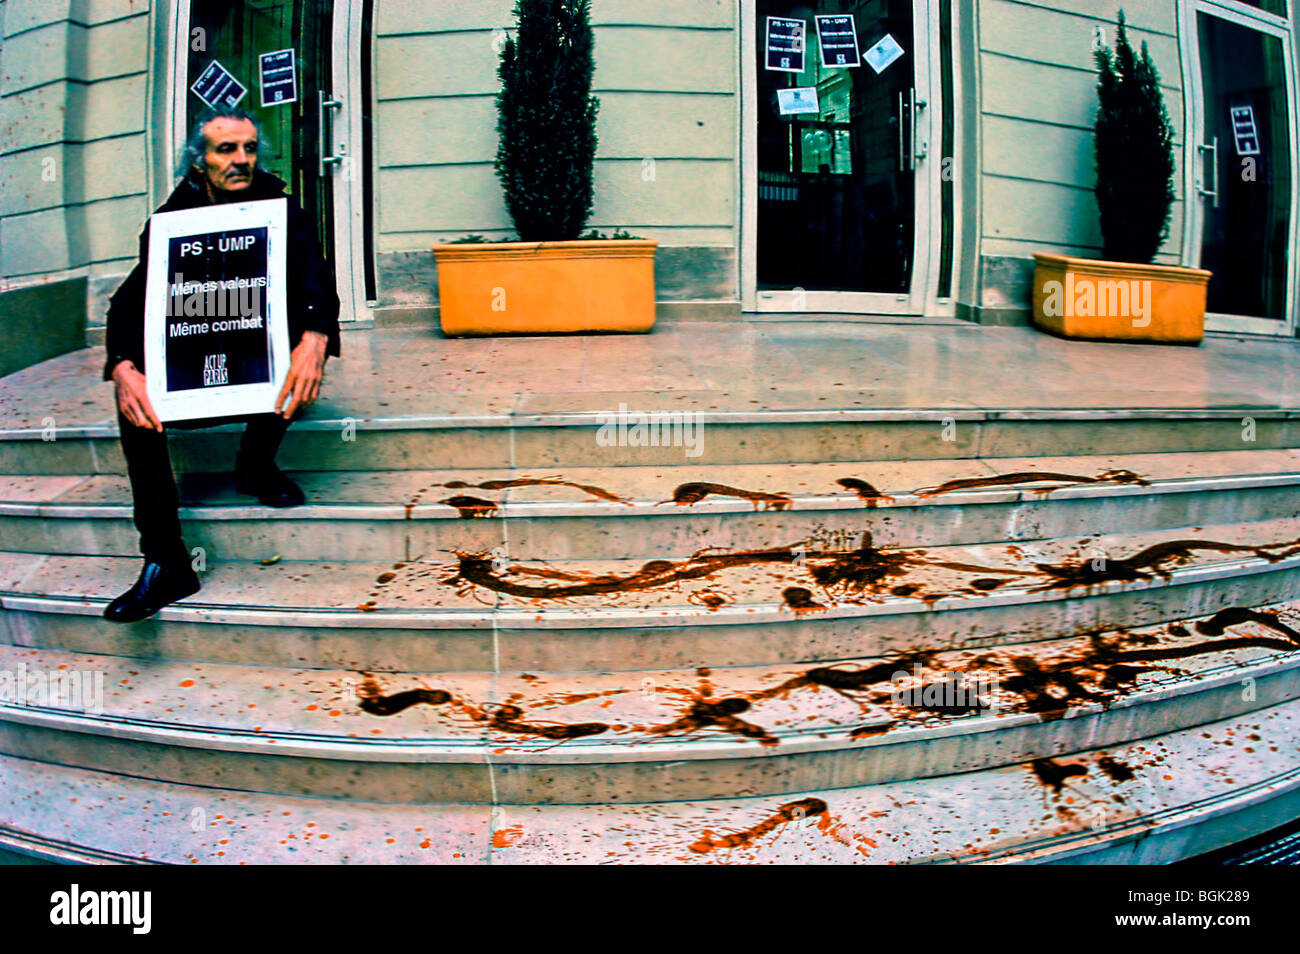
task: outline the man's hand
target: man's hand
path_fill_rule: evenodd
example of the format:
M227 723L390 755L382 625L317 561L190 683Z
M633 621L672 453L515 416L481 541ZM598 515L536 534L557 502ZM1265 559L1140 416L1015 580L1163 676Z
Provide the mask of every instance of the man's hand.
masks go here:
M328 342L328 337L321 332L308 331L303 333L301 340L291 353L291 364L283 387L277 399L275 412L291 420L296 411L313 403L318 397L322 380ZM286 407L286 396L289 400Z
M122 360L113 368L112 377L115 384L116 399L119 412L133 426L154 430L162 433L164 429L153 409L147 393L146 376L136 368L130 360Z

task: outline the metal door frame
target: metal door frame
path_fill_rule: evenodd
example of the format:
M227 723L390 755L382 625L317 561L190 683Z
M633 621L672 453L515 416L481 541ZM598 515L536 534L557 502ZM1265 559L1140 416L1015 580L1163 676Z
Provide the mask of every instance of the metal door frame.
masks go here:
M1205 161L1198 148L1205 141L1207 118L1204 113L1204 87L1197 17L1202 13L1281 39L1286 73L1285 91L1287 98L1291 171L1291 188L1287 261L1290 265L1285 296L1286 312L1282 321L1262 317L1211 313L1206 316L1206 330L1278 336L1295 336L1297 324L1297 216L1300 212L1300 142L1297 138L1297 106L1296 67L1291 25L1288 19L1230 0L1179 0L1180 27L1184 78L1184 109L1186 132L1183 155L1185 208L1182 264L1199 268L1203 249L1204 215Z
M943 106L937 0L913 0L914 81L918 99L926 101L917 129L917 143L925 147L925 158L917 158L911 287L907 294L842 291L757 291L758 176L757 171L758 137L758 89L756 0L740 0L741 178L740 262L742 307L745 312L851 313L908 316L952 316L956 309L953 298L938 298L939 241L942 235L941 177L943 161L935 152L940 149Z

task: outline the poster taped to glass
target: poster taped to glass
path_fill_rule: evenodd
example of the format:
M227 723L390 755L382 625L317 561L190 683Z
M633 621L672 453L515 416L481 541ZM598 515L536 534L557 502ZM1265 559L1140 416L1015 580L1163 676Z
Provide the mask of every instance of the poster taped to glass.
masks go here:
M780 115L786 115L815 114L820 112L819 99L816 87L798 88L783 89L778 91L778 100Z
M887 34L868 50L866 54L866 60L878 75L903 56L905 51L892 34Z
M776 17L768 16L766 22L766 70L800 73L805 70L807 20Z
M817 15L815 19L821 55L821 63L824 68L856 68L861 66L861 62L854 18L850 15Z

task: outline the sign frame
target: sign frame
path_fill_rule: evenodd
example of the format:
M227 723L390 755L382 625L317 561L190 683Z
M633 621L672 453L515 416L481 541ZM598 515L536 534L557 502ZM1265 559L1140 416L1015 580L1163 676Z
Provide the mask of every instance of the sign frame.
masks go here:
M289 370L290 354L287 303L288 198L277 198L158 213L151 217L145 297L144 343L147 392L158 419L163 422L236 417L272 412ZM219 385L176 391L168 390L167 361L168 309L172 298L168 272L170 243L173 239L266 228L268 246L266 263L265 320L268 343L268 381L249 384Z
M853 14L837 14L833 15L816 15L814 19L820 53L821 67L828 69L841 69L860 68L862 64L861 50L856 28L856 22ZM824 37L823 26L823 21L843 21L848 20L848 25L853 45L853 58L852 62L836 63L828 62L828 52Z

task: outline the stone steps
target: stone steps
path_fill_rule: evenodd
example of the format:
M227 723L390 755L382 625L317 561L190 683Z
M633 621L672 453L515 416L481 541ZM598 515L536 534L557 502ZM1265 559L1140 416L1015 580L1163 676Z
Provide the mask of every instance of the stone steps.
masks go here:
M9 755L193 785L215 776L225 788L319 797L438 802L617 803L825 790L957 773L1128 741L1242 714L1300 697L1300 603L1151 627L987 649L764 667L624 673L367 673L193 664L13 647L0 648L0 671L15 673L101 673L103 708L86 709L88 698L31 697L0 704L0 750ZM980 689L978 700L957 688Z
M99 355L83 351L0 381L0 672L104 673L105 706L87 711L72 700L0 704L0 850L68 862L794 862L1167 861L1203 853L1276 826L1300 810L1300 410L1243 345L1175 352L995 338L961 335L918 353L924 335L887 331L765 326L757 332L701 325L682 338L550 341L543 370L531 342L430 342L422 335L354 334L319 403L290 432L278 461L308 489L310 506L274 512L232 492L228 476L238 428L172 434L189 546L201 548L204 590L142 624L115 628L99 616L140 567L108 389L96 380ZM619 406L693 415L656 446L601 427ZM995 678L993 709L932 692L956 676Z
M979 771L792 796L735 797L642 804L585 805L435 804L288 797L155 781L0 756L0 847L63 862L120 863L654 863L1160 863L1196 855L1282 823L1300 808L1300 701L1124 745Z
M327 413L294 424L277 459L284 469L297 471L438 470L453 462L460 470L749 464L760 463L938 460L1086 455L1209 452L1300 447L1300 409L1285 407L1159 408L1114 407L978 408L973 406L880 408L816 405L822 396L801 407L713 410L705 399L682 400L666 410L691 414L702 438L697 456L686 456L695 440L682 430L674 444L671 433L659 446L639 446L602 429L608 412L590 410L592 394L571 395L574 412L482 413L355 417ZM43 404L19 426L0 428L0 474L37 476L125 473L114 422L60 424L78 416L74 409L60 416L56 404ZM210 470L213 461L234 461L238 427L173 434L174 461L180 471Z
M296 475L312 503L286 511L271 510L235 493L230 478L191 474L183 484L186 543L204 549L208 560L261 560L275 555L292 560L406 561L437 551L484 553L501 548L519 560L670 558L705 548L754 549L803 537L846 543L869 531L877 545L925 546L1039 539L1085 532L1110 533L1300 517L1300 449L1197 453L768 465L578 468L560 474L519 471L437 471L311 472ZM0 477L0 550L37 553L136 556L127 478L117 475L10 476Z
M1300 528L1293 519L1007 544L853 551L800 549L797 541L768 550L698 554L673 561L517 561L445 554L401 564L220 562L207 567L201 593L163 610L154 620L123 630L97 618L105 603L133 581L139 562L131 558L0 553L0 593L6 642L33 647L203 662L400 671L593 671L730 666L846 658L940 648L973 648L1141 625L1212 613L1229 606L1258 606L1290 600L1300 584Z

